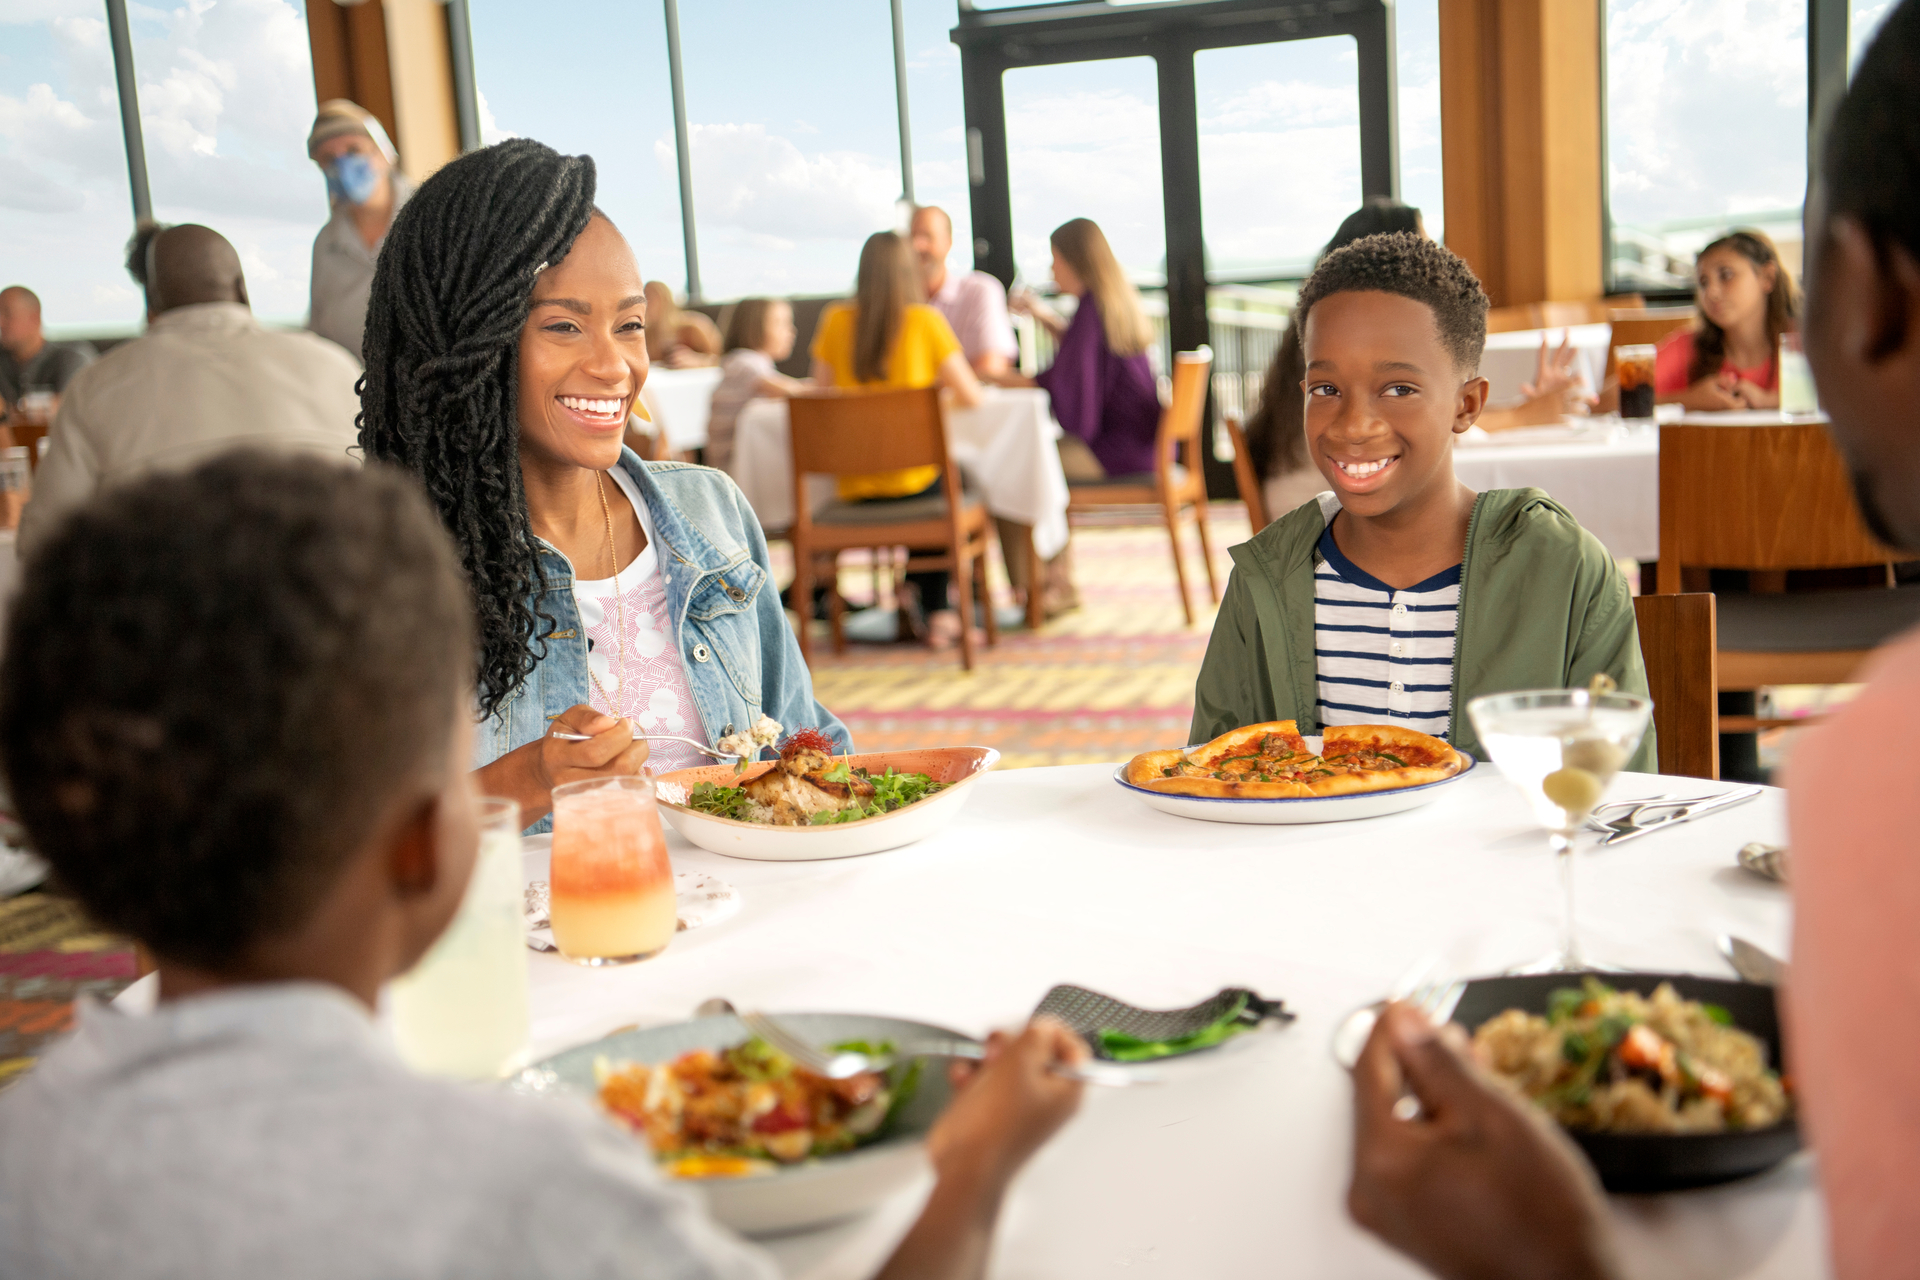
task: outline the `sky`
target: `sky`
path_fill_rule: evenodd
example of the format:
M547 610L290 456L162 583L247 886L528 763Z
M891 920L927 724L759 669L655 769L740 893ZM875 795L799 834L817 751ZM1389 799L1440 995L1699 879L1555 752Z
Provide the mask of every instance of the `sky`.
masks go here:
M680 5L702 281L706 297L846 291L865 235L895 224L901 182L887 0L700 0ZM301 146L314 106L302 0L136 0L130 5L149 170L158 215L209 222L239 246L259 313L294 322L304 316L311 239L327 214L322 181ZM1640 225L1797 208L1804 185L1805 0L1608 0L1610 196L1617 220ZM36 286L53 327L131 327L141 302L120 264L131 208L100 0L7 0L0 7L0 277ZM686 284L663 19L657 0L470 0L485 136L527 135L599 161L601 203L627 234L647 275ZM1197 60L1204 221L1212 270L1225 275L1298 272L1360 198L1354 46L1345 37L1203 52ZM1149 59L1011 71L1005 80L1018 264L1028 281L1048 278L1047 232L1073 215L1101 221L1126 267L1145 280L1161 273L1164 251L1154 79ZM953 214L961 266L970 236L954 0L904 0L916 196ZM1396 7L1402 195L1443 235L1436 0L1400 0ZM1887 0L1853 0L1855 47Z

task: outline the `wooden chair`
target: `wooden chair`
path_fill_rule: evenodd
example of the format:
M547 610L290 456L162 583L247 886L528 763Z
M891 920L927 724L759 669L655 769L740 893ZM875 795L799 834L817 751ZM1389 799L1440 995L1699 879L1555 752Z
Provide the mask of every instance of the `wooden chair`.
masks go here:
M1771 575L1775 591L1725 596L1717 601L1717 682L1720 689L1749 690L1776 684L1848 683L1872 648L1920 620L1920 587L1894 587L1890 565L1906 555L1875 540L1859 514L1845 467L1821 425L1795 424L1759 427L1670 425L1660 428L1658 592L1671 595L1682 590L1683 570L1696 567L1740 569ZM1781 594L1786 570L1850 567L1888 565L1887 587ZM1726 732L1747 732L1785 722L1729 716L1721 725Z
M961 474L949 451L944 416L936 388L855 392L816 392L795 396L790 403L795 502L790 533L796 572L792 598L803 612L799 638L802 655L810 661L811 642L806 618L818 564L825 563L834 652L844 652L844 603L838 589L838 555L843 550L908 548L904 570L951 570L961 619L960 645L963 669L972 671L974 599L985 601L987 644L997 644L998 629L987 588L986 567L992 521L983 502L963 489ZM926 466L938 466L943 482L941 493L881 502L832 502L815 511L809 498L809 475L845 476Z
M1252 534L1258 534L1271 522L1266 507L1264 488L1248 450L1247 440L1238 415L1228 415L1224 419L1234 453L1233 465L1237 489L1246 508Z
M1179 540L1180 517L1191 509L1203 553L1210 597L1215 604L1219 600L1207 518L1207 499L1201 449L1212 350L1205 348L1175 354L1170 402L1163 408L1156 436L1154 472L1070 485L1069 519L1130 507L1157 507L1168 531L1181 601L1188 627L1195 622Z
M1634 599L1638 634L1652 700L1659 773L1719 779L1719 743L1715 619L1715 597L1710 593L1667 595L1643 595Z
M1613 299L1592 299L1579 301L1546 301L1490 308L1487 317L1487 333L1494 333L1566 327L1605 322Z

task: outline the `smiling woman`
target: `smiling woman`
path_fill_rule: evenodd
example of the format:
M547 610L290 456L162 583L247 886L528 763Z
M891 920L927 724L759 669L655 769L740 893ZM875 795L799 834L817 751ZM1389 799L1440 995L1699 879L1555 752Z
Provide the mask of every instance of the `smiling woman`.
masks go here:
M379 260L367 321L362 443L368 457L402 465L419 475L455 537L474 593L479 633L477 766L485 793L513 798L545 830L553 787L583 778L639 773L650 761L645 732L685 735L708 743L767 714L789 727L817 726L850 751L846 729L812 697L811 681L773 587L764 538L742 494L720 471L674 463L643 463L621 443L628 416L649 372L643 278L625 238L593 204L594 164L527 140L511 140L454 160L426 183L398 215ZM695 762L661 751L651 763L669 768ZM582 742L555 737L555 728L589 736Z

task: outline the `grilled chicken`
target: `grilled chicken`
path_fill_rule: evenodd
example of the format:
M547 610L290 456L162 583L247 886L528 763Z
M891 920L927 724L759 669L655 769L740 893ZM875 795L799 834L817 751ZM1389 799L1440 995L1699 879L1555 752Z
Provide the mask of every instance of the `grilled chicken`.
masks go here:
M823 776L833 768L832 742L816 730L806 729L796 731L782 747L778 763L741 785L752 799L773 811L775 823L783 825L810 825L815 813L834 812L856 807L870 800L875 790L870 782L854 775L844 782L829 781Z

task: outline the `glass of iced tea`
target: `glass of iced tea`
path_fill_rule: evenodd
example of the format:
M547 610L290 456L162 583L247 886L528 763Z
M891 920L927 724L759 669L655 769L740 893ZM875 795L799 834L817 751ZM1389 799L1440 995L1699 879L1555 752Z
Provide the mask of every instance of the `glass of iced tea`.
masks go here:
M643 776L584 780L553 789L553 827L550 873L552 935L559 952L576 963L594 966L626 964L651 957L665 948L677 927L677 904L674 877L657 811L653 781Z
M1656 345L1650 344L1627 344L1616 347L1616 366L1620 391L1620 414L1623 419L1649 419L1654 417Z

